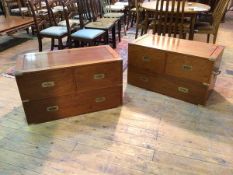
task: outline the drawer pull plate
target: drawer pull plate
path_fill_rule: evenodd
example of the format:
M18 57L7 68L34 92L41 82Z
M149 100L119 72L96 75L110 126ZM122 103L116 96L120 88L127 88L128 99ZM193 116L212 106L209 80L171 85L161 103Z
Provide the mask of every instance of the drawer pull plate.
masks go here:
M95 100L96 103L100 103L106 101L106 98L104 97L97 97Z
M187 93L185 94L189 93L189 89L184 87L178 87L178 91L183 93Z
M149 78L145 77L140 77L140 80L144 82L149 82Z
M41 83L41 85L43 88L54 87L55 86L55 82L53 81L47 81L49 82L45 82Z
M145 62L150 62L151 60L151 58L147 56L143 56L142 60Z
M221 74L221 71L219 70L217 71L213 71L213 74L216 76Z
M182 68L184 71L192 71L192 66L190 65L183 65Z
M59 109L59 107L57 106L50 106L46 108L46 111L51 112L60 110Z
M99 74L94 74L93 79L97 80L104 79L105 78L105 74L101 73Z

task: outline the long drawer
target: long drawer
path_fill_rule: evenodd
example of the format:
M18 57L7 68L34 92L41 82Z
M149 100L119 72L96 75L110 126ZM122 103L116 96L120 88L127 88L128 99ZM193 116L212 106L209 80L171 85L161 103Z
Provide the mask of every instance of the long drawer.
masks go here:
M209 91L209 87L201 84L195 83L172 77L161 75L152 75L144 73L141 73L133 71L129 71L128 74L128 82L133 85L146 89L166 95L182 100L196 104L205 104Z
M17 75L16 79L18 87L21 97L22 101L26 100L41 99L51 97L53 97L70 94L74 92L76 87L75 86L74 79L72 71L72 69L60 69L58 70L41 71L37 72L25 73L21 75Z
M91 65L87 65L80 67L75 68L75 76L77 87L77 91L80 92L90 90L107 87L122 84L122 61L113 61L115 62L110 62L102 63Z
M39 100L28 101L23 103L24 110L26 114L28 123L38 123L50 121L68 117L86 113L91 112L107 109L113 108L122 105L122 86L114 86L116 87L104 88L92 91L87 91L83 93L62 96L55 98L50 98Z

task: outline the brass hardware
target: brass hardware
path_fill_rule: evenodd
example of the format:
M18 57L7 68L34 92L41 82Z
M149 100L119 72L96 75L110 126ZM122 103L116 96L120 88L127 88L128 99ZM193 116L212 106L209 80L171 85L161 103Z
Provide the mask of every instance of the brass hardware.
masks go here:
M182 65L182 69L185 71L192 71L192 66L190 65Z
M178 87L178 91L183 93L187 93L185 94L189 93L189 89L184 87Z
M213 74L216 76L222 73L221 72L220 70L216 71L213 71Z
M45 82L41 83L41 86L44 88L51 87L55 86L55 82L53 81L47 81L49 82Z
M104 97L97 97L95 100L96 103L100 103L106 101L106 98Z
M140 81L141 80L145 82L148 82L149 80L149 78L145 77L140 77Z
M104 79L105 78L105 74L101 73L102 74L94 74L93 79L97 80Z
M152 59L147 56L143 56L142 60L145 62L150 62L151 60Z
M205 82L201 83L205 86L210 86L210 84Z
M57 106L50 106L45 109L49 112L58 111L59 109L59 107Z

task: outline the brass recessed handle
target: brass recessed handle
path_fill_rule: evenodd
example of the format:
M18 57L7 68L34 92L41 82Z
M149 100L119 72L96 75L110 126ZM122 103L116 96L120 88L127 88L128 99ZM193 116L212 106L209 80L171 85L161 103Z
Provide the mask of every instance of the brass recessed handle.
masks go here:
M149 78L145 77L140 77L140 80L144 82L149 82Z
M59 107L57 106L50 106L46 108L46 111L51 112L60 110L59 109Z
M50 81L46 82L42 82L41 85L43 88L54 87L55 86L55 82L53 81Z
M192 67L193 66L189 65L184 64L183 66L182 64L182 69L185 71L192 71Z
M104 97L97 97L95 100L96 103L100 103L106 101L106 98Z
M178 87L178 91L186 94L189 93L189 89L184 87Z
M150 62L151 60L151 58L147 56L143 56L142 59L144 62Z
M105 74L101 73L99 74L95 74L93 75L93 79L97 80L104 79L105 78Z
M220 70L216 71L213 71L214 76L215 75L217 75L221 74L221 71Z

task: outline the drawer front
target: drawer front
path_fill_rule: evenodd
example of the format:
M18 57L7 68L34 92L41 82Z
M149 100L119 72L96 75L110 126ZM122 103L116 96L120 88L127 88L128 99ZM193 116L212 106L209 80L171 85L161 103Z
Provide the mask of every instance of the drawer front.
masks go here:
M113 108L122 105L122 90L123 92L122 86L116 86L114 87L104 88L96 90L84 92L84 93L77 94L78 98L77 102L81 113L85 113L97 111L107 109Z
M26 116L28 123L39 123L51 121L77 115L101 110L108 109L120 106L122 103L122 86L117 86L115 87L105 88L97 90L84 92L84 93L70 95L62 96L54 98L49 98L41 100L36 100L23 103L24 110L26 114Z
M156 92L169 96L186 101L196 104L204 104L205 102L206 97L208 89L209 88L203 85L193 84L192 82L188 82L184 81L174 78L157 75L158 76L150 76L150 75L133 72L129 72L128 77L128 82L133 85L150 90Z
M214 62L210 61L206 59L196 58L198 57L187 56L179 54L171 54L169 53L167 58L166 71L165 69L166 74L173 76L187 79L196 81L201 82L209 83L210 82L211 74L212 76L213 66Z
M131 45L129 45L128 53L129 67L131 66L141 70L148 71L154 73L162 73L164 72L165 64L165 60L166 56L165 52L160 51L155 49L137 46Z
M122 84L122 61L115 61L117 62L101 63L93 65L89 65L76 68L75 71L75 75L77 86L77 91L79 92L91 90L101 88L113 86L120 84Z
M67 69L63 69L61 70L51 71L47 71L31 73L24 74L20 76L17 76L16 79L19 90L21 97L22 100L27 100L40 99L49 97L53 97L63 95L69 94L75 91L75 85L72 70Z
M41 100L37 100L26 102L23 103L24 111L25 111L27 120L29 124L32 123L40 123L59 119L64 118L75 115L78 113L78 109L76 103L75 95L69 95L67 96L62 96L55 98L49 98Z

